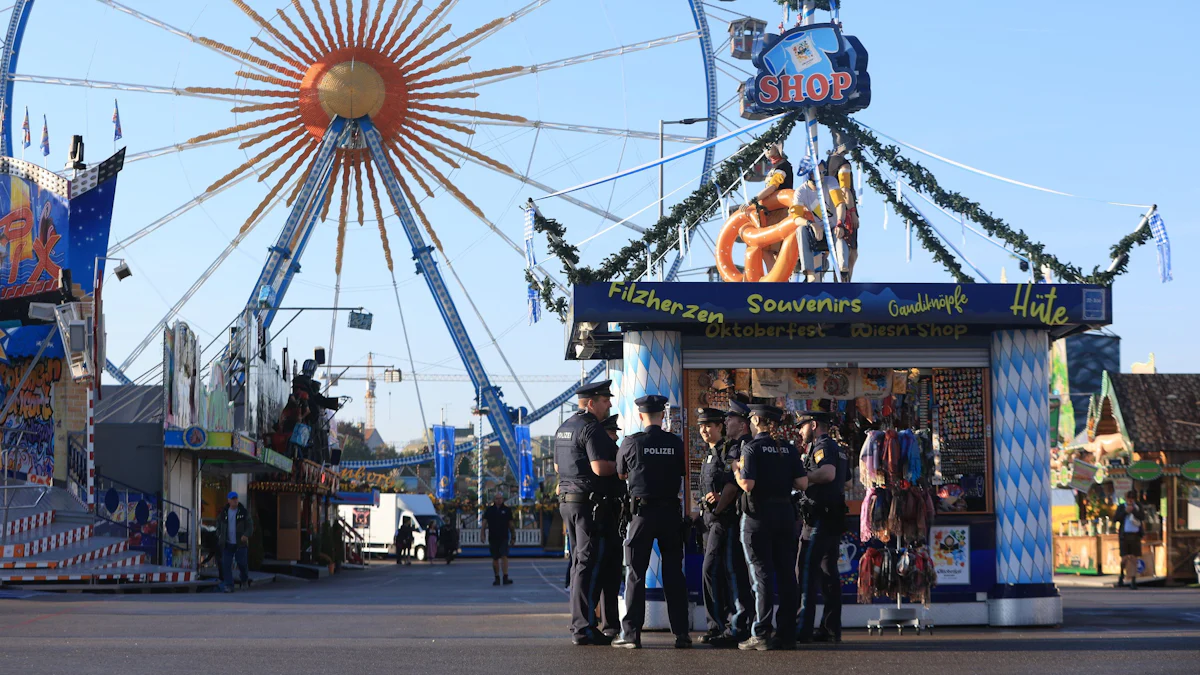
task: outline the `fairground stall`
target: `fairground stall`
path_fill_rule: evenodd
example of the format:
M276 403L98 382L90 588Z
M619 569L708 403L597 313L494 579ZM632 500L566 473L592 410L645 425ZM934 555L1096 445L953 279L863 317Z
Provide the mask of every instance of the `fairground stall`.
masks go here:
M680 432L688 445L691 471L686 502L694 512L703 450L694 416L698 407L723 407L732 396L773 403L789 410L829 409L836 413L836 432L851 449L852 479L845 489L850 511L841 559L846 625L864 626L880 612L869 603L921 602L923 620L931 624L1052 625L1062 622L1062 603L1053 582L1048 397L1050 340L1111 321L1111 292L1100 286L1041 284L904 284L612 283L575 286L566 356L570 359L607 359L625 434L641 428L631 402L646 393L669 396L669 429ZM866 556L876 568L885 550L902 554L906 549L924 555L938 575L933 588L883 588L881 579L859 578L859 562ZM877 450L892 437L904 448L903 465ZM885 500L913 505L888 514Z

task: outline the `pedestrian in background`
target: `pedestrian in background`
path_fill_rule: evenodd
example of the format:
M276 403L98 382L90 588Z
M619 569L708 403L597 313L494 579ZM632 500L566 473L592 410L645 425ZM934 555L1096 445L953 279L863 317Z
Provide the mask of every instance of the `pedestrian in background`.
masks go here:
M404 516L398 532L395 544L396 548L397 564L402 564L411 565L410 552L414 538L412 522L410 517Z
M492 504L484 511L482 534L485 544L489 546L494 575L493 585L498 586L502 584L508 585L513 583L508 574L508 566L509 546L514 535L512 528L512 514L510 509L504 502L504 497L498 490L494 495Z
M1115 586L1122 587L1128 574L1131 589L1137 590L1138 561L1142 555L1142 540L1144 532L1144 512L1138 501L1138 492L1131 490L1126 494L1124 503L1118 506L1115 515L1119 530L1119 551L1122 561L1118 580Z
M227 508L219 513L217 521L217 533L222 539L222 591L228 593L233 592L233 564L235 560L240 574L240 584L244 588L250 584L248 572L248 549L249 537L253 532L253 521L247 509L239 503L239 496L237 492L229 492L227 496L228 502Z

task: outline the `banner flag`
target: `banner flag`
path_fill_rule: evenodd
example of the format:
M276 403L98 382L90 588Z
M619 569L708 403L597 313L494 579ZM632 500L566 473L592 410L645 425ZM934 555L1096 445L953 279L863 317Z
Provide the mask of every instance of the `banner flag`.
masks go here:
M440 500L453 499L455 495L454 452L455 427L447 425L433 425L434 447L434 485L436 497Z
M514 425L514 432L519 451L518 455L518 474L519 496L522 501L534 499L537 486L537 481L534 470L530 425Z

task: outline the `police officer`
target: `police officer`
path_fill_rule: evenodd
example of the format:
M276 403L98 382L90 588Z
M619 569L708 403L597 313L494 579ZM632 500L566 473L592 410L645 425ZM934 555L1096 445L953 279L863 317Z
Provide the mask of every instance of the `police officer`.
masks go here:
M784 413L777 407L753 403L750 407L752 427L756 433L752 441L741 447L741 455L734 465L736 481L743 491L741 533L755 600L755 620L752 627L752 636L737 646L742 650L792 649L795 644L796 583L794 563L797 554L796 519L790 496L793 489L803 490L807 485L806 474L798 452L791 444L772 436ZM770 639L774 587L778 589L779 608L775 615L775 637Z
M725 421L725 425L728 453L733 459L737 458L741 446L754 439L751 433L750 420L751 412L747 404L735 399L729 400Z
M722 438L726 414L713 408L702 408L697 411L700 435L708 446L700 478L701 511L706 532L703 566L703 593L708 629L700 641L718 647L732 647L749 637L749 608L751 596L744 554L739 537L735 502L740 491L733 478L727 445Z
M841 536L845 532L846 508L844 497L844 485L849 472L848 452L827 434L832 417L829 413L815 411L802 414L799 420L802 441L807 445L806 466L808 473L808 485L805 491L809 502L806 526L811 530L797 563L802 598L798 615L799 627L798 642L841 642L841 581L837 566ZM818 587L824 599L824 608L819 631L814 631Z
M626 613L623 619L621 636L612 642L613 647L633 649L641 648L640 635L645 616L645 580L654 541L658 541L664 590L670 626L675 638L675 648L691 648L687 591L683 571L682 511L679 496L687 462L683 441L677 436L661 429L667 397L650 395L635 400L645 431L625 436L617 460L617 473L627 482L635 507L625 543L625 556L628 563L625 594Z
M625 482L615 473L600 478L597 491L600 503L594 513L600 516L596 524L599 541L597 568L595 572L598 601L596 606L599 632L605 636L598 642L610 642L620 633L619 596L623 570L623 543L619 533L620 501L627 492ZM613 414L600 422L606 433L616 446L619 430L618 415Z
M600 498L601 478L615 474L616 446L605 431L600 420L606 418L611 408L610 380L581 386L576 391L580 410L560 426L555 437L555 464L559 477L560 511L567 533L571 554L571 579L569 599L572 619L570 624L574 645L607 644L609 640L597 629L595 615L597 589L595 572L600 558L600 534L595 526L594 507Z

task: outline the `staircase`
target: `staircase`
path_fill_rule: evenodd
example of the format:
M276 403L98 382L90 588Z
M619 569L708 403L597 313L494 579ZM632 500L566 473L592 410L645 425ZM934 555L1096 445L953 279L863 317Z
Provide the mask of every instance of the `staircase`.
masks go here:
M130 550L128 539L95 535L97 520L64 489L27 484L11 484L0 488L0 520L3 524L3 535L0 539L0 586L47 586L67 590L118 590L120 586L132 584L190 584L200 581L196 571L148 564L145 552ZM7 501L7 518L4 508Z

